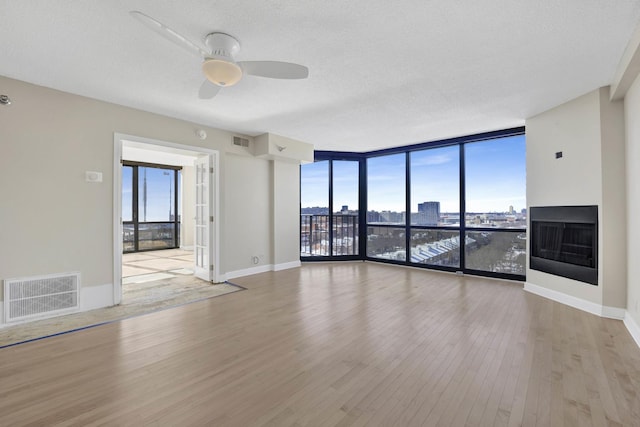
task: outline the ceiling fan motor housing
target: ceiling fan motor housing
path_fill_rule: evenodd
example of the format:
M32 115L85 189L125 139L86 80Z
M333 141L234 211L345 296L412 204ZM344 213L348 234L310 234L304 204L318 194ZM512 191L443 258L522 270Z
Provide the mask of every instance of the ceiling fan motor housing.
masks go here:
M240 43L236 38L226 33L215 32L208 34L205 38L205 43L211 53L212 57L229 61L234 62L234 56L240 51Z

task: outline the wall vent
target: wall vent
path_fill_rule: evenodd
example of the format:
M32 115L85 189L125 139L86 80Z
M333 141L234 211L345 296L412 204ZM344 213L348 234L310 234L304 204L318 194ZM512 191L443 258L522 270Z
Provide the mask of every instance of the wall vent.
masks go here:
M248 139L235 136L233 138L233 144L237 146L245 147L249 147L249 141Z
M66 274L10 279L4 280L4 303L5 323L13 322L35 318L54 317L52 316L78 311L80 306L79 301L80 273L64 273Z

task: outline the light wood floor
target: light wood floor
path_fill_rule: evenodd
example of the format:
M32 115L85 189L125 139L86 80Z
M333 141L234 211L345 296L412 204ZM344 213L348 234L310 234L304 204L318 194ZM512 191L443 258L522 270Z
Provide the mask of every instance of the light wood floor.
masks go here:
M521 284L367 263L322 264L273 273L267 273L233 280L249 290L153 314L0 350L0 426L38 425L283 426L501 426L640 426L640 351L620 321L600 318L524 292Z

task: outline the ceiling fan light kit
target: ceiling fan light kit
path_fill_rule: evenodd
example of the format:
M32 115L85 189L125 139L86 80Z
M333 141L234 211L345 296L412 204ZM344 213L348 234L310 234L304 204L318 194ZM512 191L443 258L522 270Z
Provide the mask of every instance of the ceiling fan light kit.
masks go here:
M202 48L162 23L139 11L131 11L130 15L144 25L164 38L180 46L203 59L202 70L207 80L201 85L198 96L202 99L209 99L215 96L221 88L235 85L240 81L244 74L269 78L282 79L303 79L308 77L308 68L302 65L277 61L242 61L236 62L234 56L240 49L240 44L238 40L229 34L218 32L208 34L205 38L206 49Z
M205 76L209 81L219 86L224 87L232 86L239 82L242 77L242 70L236 63L218 59L211 58L205 60L202 65L202 69Z

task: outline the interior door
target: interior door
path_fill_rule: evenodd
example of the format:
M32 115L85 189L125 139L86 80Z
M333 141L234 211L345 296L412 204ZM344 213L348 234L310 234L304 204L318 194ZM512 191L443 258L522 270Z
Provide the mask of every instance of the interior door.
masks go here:
M195 213L196 212L195 222L194 245L195 264L194 273L196 277L208 281L213 281L213 271L214 267L213 262L212 237L213 207L211 201L212 178L213 174L210 155L202 155L196 159L195 163L196 177L195 183L196 187Z

